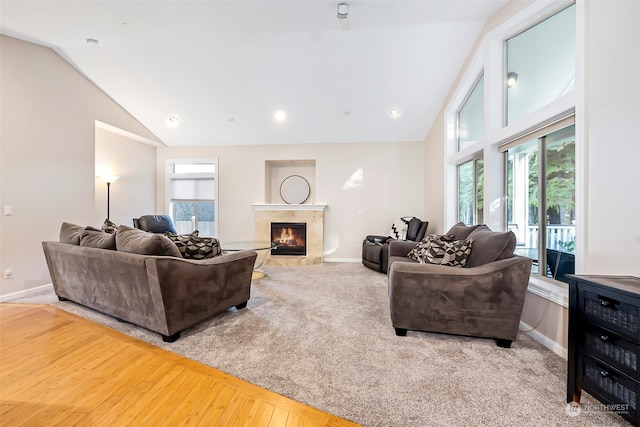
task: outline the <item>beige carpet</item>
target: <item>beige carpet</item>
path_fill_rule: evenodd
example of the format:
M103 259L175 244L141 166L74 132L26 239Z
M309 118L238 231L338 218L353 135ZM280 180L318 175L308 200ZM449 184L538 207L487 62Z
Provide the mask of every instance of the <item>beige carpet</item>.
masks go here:
M389 318L386 276L354 263L327 263L321 265L298 267L265 266L267 277L254 281L251 298L245 311L232 309L187 331L174 343L163 343L159 335L68 302L57 302L51 293L21 300L25 302L45 302L122 331L130 335L217 368L246 380L320 409L368 426L601 426L630 425L618 416L603 409L588 394L582 401L588 404L576 417L567 414L565 401L566 361L521 332L511 349L498 348L493 340L409 331L407 337L396 337Z

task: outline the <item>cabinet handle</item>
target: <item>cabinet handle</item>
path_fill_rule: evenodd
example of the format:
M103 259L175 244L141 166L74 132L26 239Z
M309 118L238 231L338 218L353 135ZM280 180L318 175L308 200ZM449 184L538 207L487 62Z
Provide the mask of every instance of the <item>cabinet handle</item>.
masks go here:
M601 369L599 373L602 378L609 378L611 381L616 382L617 382L617 376L604 369Z
M614 307L620 302L613 300L612 300L602 296L598 296L598 298L602 307Z

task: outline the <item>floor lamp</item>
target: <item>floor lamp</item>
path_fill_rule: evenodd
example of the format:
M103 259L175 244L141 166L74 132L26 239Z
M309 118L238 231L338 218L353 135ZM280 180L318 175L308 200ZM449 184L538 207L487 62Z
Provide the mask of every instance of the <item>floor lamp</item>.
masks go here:
M110 210L109 212L110 206L110 187L111 183L115 182L119 177L117 176L102 176L101 178L107 185L107 220L109 220L110 214Z

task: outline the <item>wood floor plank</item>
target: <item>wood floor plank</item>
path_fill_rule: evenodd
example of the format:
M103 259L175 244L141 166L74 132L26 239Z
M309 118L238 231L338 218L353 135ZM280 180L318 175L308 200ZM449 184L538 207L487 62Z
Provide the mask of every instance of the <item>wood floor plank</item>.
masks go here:
M72 426L161 425L168 426L225 426L328 427L352 427L357 425L282 396L197 362L182 357L51 306L2 303L0 310L0 425L14 426L51 425Z

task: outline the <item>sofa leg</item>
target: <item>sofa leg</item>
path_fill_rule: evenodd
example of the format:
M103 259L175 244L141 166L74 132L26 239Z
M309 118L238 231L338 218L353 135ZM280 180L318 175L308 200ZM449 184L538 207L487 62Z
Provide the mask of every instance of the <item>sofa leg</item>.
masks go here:
M234 307L238 310L240 310L246 308L247 304L247 301L244 302L239 304Z
M162 338L164 342L168 342L169 343L174 342L180 337L181 333L179 332L176 333L168 336L166 335L162 335Z
M406 336L407 334L407 329L401 328L397 328L396 326L395 331L396 336Z
M496 342L497 342L497 346L504 348L510 348L512 343L512 340L501 339L497 339Z
M68 301L68 299L60 296L58 296L59 301Z

